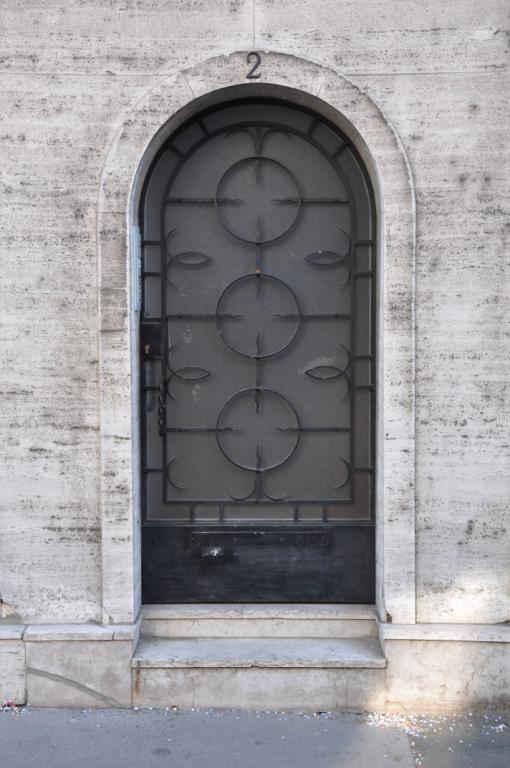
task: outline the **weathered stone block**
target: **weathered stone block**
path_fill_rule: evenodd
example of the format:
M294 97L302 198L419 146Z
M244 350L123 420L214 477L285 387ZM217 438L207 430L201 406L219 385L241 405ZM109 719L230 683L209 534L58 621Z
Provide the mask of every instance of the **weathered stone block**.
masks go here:
M0 705L5 701L10 700L17 704L24 704L26 700L25 665L25 647L23 642L19 637L14 638L14 633L6 631L6 627L0 626Z
M510 643L500 643L394 640L386 640L385 651L388 663L387 674L387 711L432 712L453 712L474 707L508 707L510 700Z
M131 668L132 642L123 640L113 641L97 641L66 641L26 642L27 666L27 700L30 705L37 706L96 707L125 707L131 705Z
M133 703L137 706L148 706L163 707L168 706L216 708L263 709L293 709L359 711L384 711L384 669L243 669L157 669L134 669Z

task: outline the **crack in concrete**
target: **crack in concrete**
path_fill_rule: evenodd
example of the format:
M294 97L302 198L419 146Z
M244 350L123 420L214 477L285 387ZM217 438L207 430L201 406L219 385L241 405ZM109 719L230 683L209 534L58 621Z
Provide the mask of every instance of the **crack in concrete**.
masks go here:
M111 707L122 707L122 704L116 700L105 695L93 689L67 677L35 668L27 667L26 671L27 675L30 674L69 686L94 697Z

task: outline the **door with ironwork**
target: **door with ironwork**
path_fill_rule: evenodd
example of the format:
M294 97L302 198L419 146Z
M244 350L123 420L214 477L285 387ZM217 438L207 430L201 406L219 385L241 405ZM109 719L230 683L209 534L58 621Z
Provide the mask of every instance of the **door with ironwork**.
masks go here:
M173 136L155 162L146 183L141 210L143 261L143 306L140 327L143 495L142 554L143 602L371 602L374 598L373 436L374 428L374 305L375 237L373 204L367 177L354 149L339 131L313 113L277 102L256 100L231 104L202 113Z

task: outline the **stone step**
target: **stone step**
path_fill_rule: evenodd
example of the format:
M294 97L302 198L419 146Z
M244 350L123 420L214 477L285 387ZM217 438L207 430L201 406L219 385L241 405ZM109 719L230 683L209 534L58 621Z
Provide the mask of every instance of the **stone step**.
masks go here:
M234 638L150 639L142 638L137 647L132 664L136 668L145 668L266 667L368 668L383 668L387 665L378 640L374 638L338 639L254 638Z
M247 638L141 639L133 659L133 702L135 706L264 709L333 710L353 711L384 710L385 662L378 639L369 637L350 639Z
M198 604L194 605L147 605L143 607L141 631L142 636L168 638L219 637L263 637L334 638L377 637L376 607L368 605L227 604Z

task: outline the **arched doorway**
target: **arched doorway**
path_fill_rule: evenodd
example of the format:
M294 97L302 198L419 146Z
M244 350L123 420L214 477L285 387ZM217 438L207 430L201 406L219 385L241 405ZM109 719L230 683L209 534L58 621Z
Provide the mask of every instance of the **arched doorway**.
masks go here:
M193 117L165 144L149 171L140 210L143 253L143 306L140 331L142 439L142 586L144 602L374 602L374 552L375 236L374 206L368 178L352 145L336 127L308 110L271 99L249 99L217 106Z

